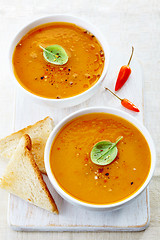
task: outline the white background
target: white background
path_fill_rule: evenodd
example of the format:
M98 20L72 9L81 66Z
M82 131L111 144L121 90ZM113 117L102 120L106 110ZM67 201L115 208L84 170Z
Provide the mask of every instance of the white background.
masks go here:
M53 239L104 239L113 239L117 240L126 239L159 239L160 233L160 165L159 160L160 156L160 152L158 148L160 144L160 94L160 43L160 0L80 0L30 0L26 1L20 0L0 0L0 90L0 138L10 134L13 129L15 88L9 74L8 67L8 50L11 40L16 32L24 25L33 19L49 14L64 13L70 13L84 18L97 26L106 37L111 47L119 49L124 53L128 53L133 45L135 48L135 57L139 59L143 67L144 75L144 115L145 125L151 133L157 148L157 166L150 188L151 220L150 226L145 232L137 233L26 233L14 232L7 226L7 205L8 195L0 189L0 240L18 239L23 240L27 239L40 240L44 238L48 240Z

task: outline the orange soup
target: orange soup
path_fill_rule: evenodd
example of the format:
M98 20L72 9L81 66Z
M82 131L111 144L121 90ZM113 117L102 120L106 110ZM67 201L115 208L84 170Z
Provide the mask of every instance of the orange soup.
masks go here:
M114 115L103 113L94 113L81 116L73 120L63 127L57 135L52 145L50 155L50 163L52 172L62 189L73 197L87 203L100 204L111 204L123 200L134 193L142 186L148 175L151 164L151 156L149 147L142 133L133 125L124 119ZM117 156L113 162L105 166L100 166L95 164L91 161L90 154L93 147L97 142L104 140L108 140L114 143L119 136L123 136L123 139L117 144L118 152Z
M103 50L100 44L94 35L87 31L73 24L67 23L51 23L42 25L41 25L33 29L24 36L16 46L13 56L13 66L15 75L18 81L25 89L34 94L42 97L56 99L72 97L81 93L92 87L99 79L102 73L105 59ZM43 56L43 50L39 47L41 46L45 48L52 45L60 45L66 52L68 56L68 62L63 65L56 65L46 61Z

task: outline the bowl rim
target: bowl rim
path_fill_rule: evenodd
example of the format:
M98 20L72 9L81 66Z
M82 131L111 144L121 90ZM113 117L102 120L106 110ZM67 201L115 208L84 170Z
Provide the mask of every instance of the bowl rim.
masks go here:
M84 108L75 112L74 112L66 117L57 124L51 133L47 141L45 149L44 158L46 171L50 181L55 190L65 199L73 204L81 206L90 208L91 209L111 209L120 207L125 204L126 204L137 197L145 190L149 183L153 175L155 169L156 163L156 155L155 146L152 138L150 134L144 125L134 117L130 115L130 114L118 109L110 107L91 107L87 108ZM133 194L129 196L129 197L117 202L109 204L95 204L84 202L74 197L61 188L54 176L54 175L51 170L50 163L50 152L53 141L55 138L58 132L62 129L65 124L77 117L83 115L91 113L109 113L123 118L128 121L137 128L142 134L145 138L148 144L150 150L151 156L151 164L150 169L148 175L146 179L140 188Z
M107 73L109 65L110 59L110 49L109 45L107 41L99 29L93 25L93 24L86 20L82 18L73 15L65 14L51 14L53 15L48 15L43 17L37 18L20 28L20 30L16 33L11 42L9 49L9 55L8 59L9 63L10 74L17 86L19 86L24 92L33 97L39 100L41 100L45 102L57 103L57 105L65 102L73 101L77 99L83 99L83 97L98 87L104 79ZM102 47L105 56L104 67L101 75L97 82L91 87L85 91L81 93L74 96L60 99L56 99L39 96L29 91L24 87L20 84L15 75L12 62L14 50L16 46L17 43L32 29L33 29L38 26L46 23L50 23L53 22L65 22L72 23L85 29L85 24L87 24L87 30L94 33L95 36L99 42ZM53 18L64 18L66 19L64 20L57 20ZM20 35L25 31L26 31L21 38ZM52 18L54 20L48 20ZM79 22L80 23L75 23L75 22ZM36 24L36 26L32 26ZM19 40L16 39L18 38Z

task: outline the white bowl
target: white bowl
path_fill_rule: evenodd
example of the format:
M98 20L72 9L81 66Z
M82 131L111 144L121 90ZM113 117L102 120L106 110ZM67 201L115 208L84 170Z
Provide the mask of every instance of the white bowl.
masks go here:
M59 123L54 129L50 135L46 144L45 151L45 165L48 177L49 177L51 183L55 189L62 197L63 198L72 204L75 205L87 208L87 209L96 210L114 210L119 208L129 203L136 198L139 194L143 192L149 183L153 175L155 167L156 161L156 156L155 147L151 136L146 128L136 119L130 115L120 110L114 109L115 108L101 107L95 107L91 108L88 108L77 111L74 113L68 116ZM57 182L51 170L50 165L50 152L52 145L53 141L57 134L64 125L73 119L79 116L86 114L92 113L96 113L101 112L113 114L117 116L119 116L127 120L131 123L136 126L143 135L148 143L150 149L151 155L151 167L147 178L143 184L140 189L139 189L132 195L127 198L116 203L103 205L99 205L86 203L75 198L65 192L60 186Z
M38 101L40 103L46 103L54 107L67 107L76 105L86 100L95 94L100 86L105 77L106 76L109 64L110 54L110 50L107 42L101 34L97 29L96 27L82 19L77 17L66 15L52 15L54 16L49 16L41 18L38 19L32 22L20 30L19 32L14 38L11 44L11 46L9 52L9 61L11 76L20 87L22 89L31 97ZM52 99L38 96L28 91L20 85L15 76L13 70L12 59L14 50L19 41L23 38L22 37L32 29L42 24L48 23L51 22L64 22L73 23L87 30L92 33L93 33L100 43L103 49L105 57L104 68L102 73L99 79L95 85L94 85L89 89L82 93L75 96L69 98L59 99Z

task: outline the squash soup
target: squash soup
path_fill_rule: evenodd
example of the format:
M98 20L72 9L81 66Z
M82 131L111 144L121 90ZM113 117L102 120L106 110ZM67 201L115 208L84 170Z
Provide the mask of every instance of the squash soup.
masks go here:
M86 30L74 24L58 22L54 23L50 23L39 26L33 29L24 36L17 45L13 54L13 65L14 73L19 83L28 91L36 95L47 98L55 99L68 98L80 94L93 86L99 79L103 71L105 58L103 50L100 44L94 35ZM64 52L66 52L68 61L61 65L56 65L45 60L43 51L47 52L46 47L57 45L63 48ZM57 58L61 56L55 55Z
M64 126L59 132L55 138L52 145L50 155L50 163L52 172L59 185L62 189L73 197L83 202L95 204L111 204L123 200L136 192L140 188L147 178L151 164L151 155L149 147L143 135L133 124L122 118L111 114L103 113L91 113L75 118ZM113 143L118 139L120 140L117 144L118 153L115 159L110 164L101 166L96 164L91 161L91 152L96 143L107 140Z

